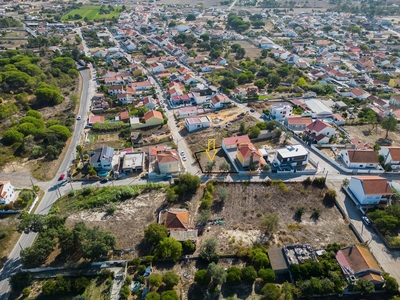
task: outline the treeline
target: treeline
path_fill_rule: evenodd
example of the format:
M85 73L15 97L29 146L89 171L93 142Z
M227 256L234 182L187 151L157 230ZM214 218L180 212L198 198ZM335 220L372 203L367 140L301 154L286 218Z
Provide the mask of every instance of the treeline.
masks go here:
M39 232L38 237L32 246L28 247L21 251L21 257L23 262L23 266L27 268L33 268L38 267L45 262L47 258L54 250L57 244L63 257L70 258L77 261L81 258L87 259L91 261L99 260L103 256L107 255L109 251L113 249L116 244L116 240L113 234L109 232L103 232L97 227L89 228L82 222L77 223L72 230L68 229L65 225L66 218L62 218L52 215L40 215L23 213L21 216L21 221L18 227L18 231L27 233L32 232Z
M368 213L368 217L374 222L376 226L385 237L391 246L396 247L400 247L400 238L398 237L398 233L400 225L400 205L393 204L389 206L384 210L376 210Z
M0 28L18 27L22 27L22 23L17 20L16 20L11 17L0 17Z

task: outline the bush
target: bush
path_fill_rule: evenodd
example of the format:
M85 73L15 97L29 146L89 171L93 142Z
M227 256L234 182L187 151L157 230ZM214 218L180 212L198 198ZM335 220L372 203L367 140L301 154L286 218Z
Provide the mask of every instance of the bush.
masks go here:
M171 289L179 283L179 276L173 271L168 271L163 275L162 279L165 284L167 289Z
M314 179L312 183L314 187L315 186L319 188L324 188L325 186L326 178L324 177L318 177L314 178Z
M256 253L252 260L253 265L258 268L267 268L269 265L269 259L266 253L260 251Z
M281 294L281 290L277 285L270 283L266 283L262 289L261 292L265 295L264 299L269 300L277 300L280 298Z
M247 266L242 269L242 280L248 283L253 283L254 281L257 277L257 273L253 266Z
M22 294L24 297L28 297L31 291L28 287L23 289Z
M204 287L208 286L211 281L211 277L205 269L201 269L195 273L194 280L197 284L203 287Z
M327 189L329 190L325 193L324 197L324 201L325 200L329 202L333 202L332 203L336 201L336 195L337 197L336 191L332 189Z
M260 269L258 273L258 275L263 281L267 283L271 283L275 281L276 275L275 277L275 273L272 269L268 268L266 269Z
M194 243L190 240L187 240L182 243L184 253L186 254L190 254L194 252L195 248L195 247Z
M145 300L160 300L160 294L159 294L156 292L149 292L151 293L147 294Z
M120 291L120 295L121 299L128 299L129 295L130 297L131 292L129 287L127 286L123 286Z
M151 274L148 279L151 286L159 287L161 285L162 281L162 276L159 274Z
M179 300L179 298L175 290L170 290L168 291L164 291L161 295L161 300Z
M162 224L156 223L152 223L146 228L145 229L145 239L147 243L152 244L157 244L162 240L168 236L168 229Z
M241 281L242 273L241 269L238 268L233 266L227 269L227 282L236 283L240 282Z

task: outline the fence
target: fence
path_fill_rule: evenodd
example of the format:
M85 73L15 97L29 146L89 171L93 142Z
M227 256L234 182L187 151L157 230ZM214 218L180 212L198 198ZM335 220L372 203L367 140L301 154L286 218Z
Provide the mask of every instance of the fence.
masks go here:
M28 211L28 215L29 214L31 213L33 209L36 205L39 199L39 198L37 195L36 197L31 205L31 206Z

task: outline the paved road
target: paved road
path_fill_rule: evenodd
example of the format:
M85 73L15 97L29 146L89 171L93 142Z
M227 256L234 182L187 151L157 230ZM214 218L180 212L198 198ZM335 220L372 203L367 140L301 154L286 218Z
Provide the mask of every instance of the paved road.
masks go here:
M79 143L85 124L84 125L85 120L81 120L76 122L75 130L63 162L60 167L55 178L50 181L50 187L46 192L35 212L37 214L47 214L49 211L52 205L58 198L58 179L60 175L66 172L75 157L76 147ZM22 234L10 255L8 260L5 265L0 274L0 300L8 299L10 291L9 279L10 275L16 272L21 267L20 250L32 245L36 237L36 233L30 233L28 234ZM78 114L82 116L86 116L90 105L90 100L94 90L93 86L90 82L90 71L85 69L80 70L83 81L81 103Z

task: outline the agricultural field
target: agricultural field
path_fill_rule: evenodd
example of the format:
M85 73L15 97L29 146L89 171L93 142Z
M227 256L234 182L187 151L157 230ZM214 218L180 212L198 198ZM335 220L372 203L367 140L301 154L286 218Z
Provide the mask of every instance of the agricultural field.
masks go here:
M79 20L74 18L76 16L74 15L79 15L81 20L86 18L90 21L96 21L106 19L110 19L114 17L118 19L121 11L121 7L118 6L114 7L114 11L112 11L108 14L100 14L100 7L102 6L82 6L81 8L73 10L63 16L62 19L64 21L75 20Z

